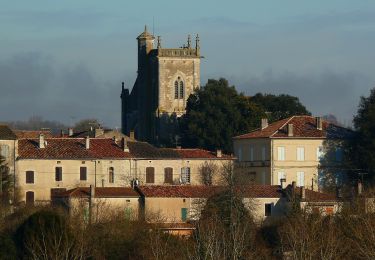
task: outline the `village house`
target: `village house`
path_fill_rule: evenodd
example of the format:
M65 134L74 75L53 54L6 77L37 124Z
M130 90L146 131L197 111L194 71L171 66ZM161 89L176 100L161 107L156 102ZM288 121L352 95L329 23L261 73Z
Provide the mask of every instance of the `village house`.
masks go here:
M295 182L298 187L307 187L313 190L319 190L319 181L323 179L328 173L336 174L336 181L340 179L344 173L340 172L333 173L329 167L333 163L338 166L341 162L343 157L343 152L341 146L341 141L352 136L352 131L343 127L327 122L320 117L304 116L293 116L270 124L269 125L267 119L262 119L261 128L233 138L234 150L236 156L238 160L238 167L243 168L254 182L259 184L280 185L282 180L286 180L287 185Z

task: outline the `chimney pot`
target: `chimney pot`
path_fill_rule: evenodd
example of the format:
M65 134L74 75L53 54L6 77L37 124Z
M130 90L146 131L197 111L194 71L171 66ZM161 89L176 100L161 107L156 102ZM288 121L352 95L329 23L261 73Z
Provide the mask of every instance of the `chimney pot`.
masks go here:
M69 128L68 131L68 135L69 137L73 136L74 133L73 128Z
M316 127L318 130L322 130L323 129L322 118L323 117L316 117Z
M88 135L85 139L85 148L88 149L90 148L90 138Z
M293 129L294 131L293 124L288 124L287 128L288 136L289 137L293 137L294 133Z
M122 147L124 152L129 152L129 149L127 145L127 142L124 136L122 139Z
M44 134L40 133L39 136L39 148L41 149L45 148L45 143Z
M222 156L222 150L220 149L219 148L216 152L216 156L219 158L223 157Z
M64 137L64 130L62 128L60 132L60 137Z
M133 129L131 132L130 130L130 137L129 135L130 139L135 140L135 134Z
M268 119L266 118L262 118L261 121L261 128L262 130L268 127Z
M280 184L281 188L281 189L285 189L286 180L287 179L284 178L280 179L281 186Z

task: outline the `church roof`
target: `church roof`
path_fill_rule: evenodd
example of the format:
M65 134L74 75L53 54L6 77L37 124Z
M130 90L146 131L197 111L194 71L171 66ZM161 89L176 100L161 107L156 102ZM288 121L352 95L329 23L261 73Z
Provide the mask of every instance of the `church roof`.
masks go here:
M152 34L147 31L147 27L145 24L145 28L144 30L137 38L137 39L144 38L150 38L154 39L155 38Z

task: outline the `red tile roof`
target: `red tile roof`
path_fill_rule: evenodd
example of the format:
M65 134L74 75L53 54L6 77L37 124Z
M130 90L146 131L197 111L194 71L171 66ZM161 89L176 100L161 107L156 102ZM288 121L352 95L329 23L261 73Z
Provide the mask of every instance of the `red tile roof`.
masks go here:
M322 123L323 129L321 130L317 129L316 124L316 118L311 116L294 116L269 124L266 128L262 129L257 129L246 134L234 137L234 139L264 138L345 138L349 137L354 133L348 129L334 124L329 122L322 119ZM293 124L293 136L288 136L287 128L289 124Z
M174 149L175 152L182 158L187 158L196 159L203 158L208 159L212 158L219 159L229 159L233 158L232 156L225 154L223 154L223 152L221 157L217 157L216 152L212 152L207 150L199 149Z
M90 139L90 145L89 149L85 149L85 139L81 138L47 138L45 148L40 149L38 145L38 140L32 139L20 139L18 146L19 158L26 159L103 159L107 158L110 159L129 158L130 154L123 151L124 150L111 139Z
M42 133L43 134L45 138L52 138L53 136L50 130L36 130L38 131L30 130L14 130L15 135L16 133L17 139L35 139L40 137L38 136Z
M137 188L140 193L146 197L160 197L171 198L175 197L180 198L207 198L223 190L225 188L221 186L201 186L179 185L171 185L165 186L153 185L151 186L140 186Z
M137 197L141 196L132 188L130 187L96 187L95 190L95 197L100 198L122 197ZM80 187L62 192L55 195L57 197L89 197L90 193L90 188L88 187Z

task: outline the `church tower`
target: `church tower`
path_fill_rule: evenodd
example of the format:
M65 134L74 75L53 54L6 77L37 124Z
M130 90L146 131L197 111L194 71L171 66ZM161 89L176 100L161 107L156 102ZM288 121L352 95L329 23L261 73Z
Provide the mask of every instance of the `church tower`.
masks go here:
M122 130L124 134L129 134L130 131L135 130L137 140L147 141L156 144L165 144L174 138L177 120L175 119L181 116L186 112L186 105L188 97L200 86L200 49L199 36L197 35L195 39L195 46L192 46L191 35L188 36L186 44L179 48L162 48L161 36L158 36L157 45L154 49L154 41L155 37L147 31L147 26L145 29L137 38L138 44L138 68L136 81L130 94L128 90L123 88L121 96L122 102Z

